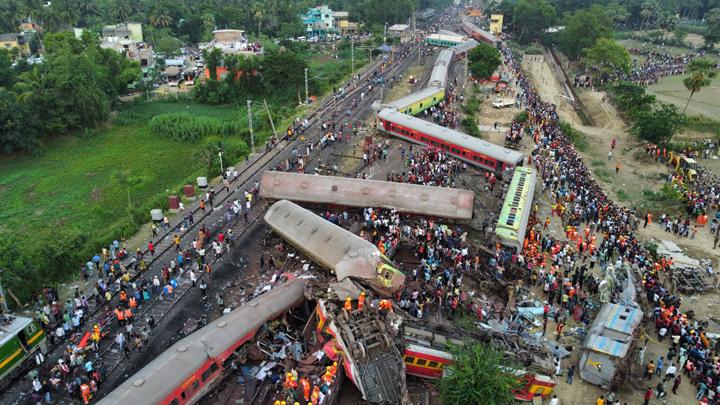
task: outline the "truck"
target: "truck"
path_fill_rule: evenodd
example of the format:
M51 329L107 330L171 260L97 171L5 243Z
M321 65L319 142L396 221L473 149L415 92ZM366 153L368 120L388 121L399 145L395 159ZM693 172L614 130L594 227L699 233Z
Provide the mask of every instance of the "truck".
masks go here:
M493 107L500 109L507 107L513 106L515 105L515 101L514 99L504 98L497 98L492 104Z

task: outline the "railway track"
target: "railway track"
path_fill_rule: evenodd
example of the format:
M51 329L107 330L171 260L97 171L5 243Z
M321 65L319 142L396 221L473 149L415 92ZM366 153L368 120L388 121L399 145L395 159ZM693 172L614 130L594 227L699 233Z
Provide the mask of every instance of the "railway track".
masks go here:
M139 272L131 268L129 258L122 262L130 274L131 282L138 283L143 280L151 281L154 276L159 276L163 264L168 263L175 255L172 239L176 233L181 239L181 246L188 246L201 226L206 226L214 236L224 227L232 228L238 240L246 236L249 232L263 216L268 207L268 202L256 202L248 215L251 219L247 225L241 217L228 223L224 221L224 203L234 196L242 197L241 189L251 190L254 180L260 172L268 167L272 167L285 160L283 153L299 142L300 135L290 139L284 138L274 147L262 153L246 166L232 183L229 192L222 188L217 192L214 201L215 208L203 213L197 206L188 211L194 216L200 215L192 225L182 232L179 231L183 218L177 218L171 222L171 228L155 239L155 254L151 256L146 248L143 252L145 258L149 258L147 271ZM360 99L359 95L377 74L385 61L379 60L369 66L349 90L339 97L329 97L314 111L307 118L308 124L304 133L311 131L315 125L337 110L353 100L357 100L357 106L347 118L351 120L359 120L364 113L368 113L372 98ZM108 377L121 365L125 355L119 351L114 341L115 334L119 330L113 316L106 316L104 310L105 305L95 305L94 300L90 298L91 304L83 330L89 330L93 324L101 324L104 338L100 343L95 364L101 361L105 364ZM155 297L139 306L134 317L135 330L147 326L146 319L152 315L158 325L170 312L173 308L192 289L189 277L180 273L177 278L178 285L172 297L161 300ZM12 384L0 394L0 403L13 404L26 403L32 388L30 379L22 380L18 377ZM66 341L61 341L52 346L46 355L46 364L57 364L57 360L63 357ZM402 61L396 61L381 73L387 76L407 68L408 62L407 57ZM106 305L112 307L118 303L118 291L114 291L112 301ZM64 398L55 403L76 403L74 399ZM316 148L315 159L321 155L322 149ZM207 276L203 273L198 273L198 279ZM360 166L353 174L359 172L365 166Z

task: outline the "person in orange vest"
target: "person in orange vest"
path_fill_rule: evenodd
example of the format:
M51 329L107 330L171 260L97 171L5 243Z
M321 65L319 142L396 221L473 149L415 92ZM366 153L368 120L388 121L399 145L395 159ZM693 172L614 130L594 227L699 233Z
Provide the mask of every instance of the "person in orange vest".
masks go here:
M120 300L122 303L126 304L128 299L127 294L125 291L126 290L121 290L119 294Z
M133 314L132 310L130 308L126 308L124 311L124 314L126 319L128 323L132 322Z
M320 393L320 389L317 385L313 387L313 388L310 401L312 405L318 405L319 401Z
M89 386L85 383L83 383L80 387L81 394L84 404L89 404L89 402L92 397L91 391Z
M135 297L133 296L134 297L130 297L129 301L129 305L131 309L135 309L137 306L137 301Z
M362 310L364 308L364 304L366 295L364 291L362 291L359 296L358 301L358 310Z
M310 383L307 377L304 377L300 379L300 383L302 387L303 393L303 397L306 403L310 400L311 388Z
M392 308L392 304L389 300L385 299L384 299L379 302L380 315L384 318L393 310Z
M121 307L116 307L114 311L120 326L124 325L125 321L125 317L124 312L119 308Z
M346 310L349 312L352 311L352 307L351 298L352 297L348 296L345 301L344 308Z

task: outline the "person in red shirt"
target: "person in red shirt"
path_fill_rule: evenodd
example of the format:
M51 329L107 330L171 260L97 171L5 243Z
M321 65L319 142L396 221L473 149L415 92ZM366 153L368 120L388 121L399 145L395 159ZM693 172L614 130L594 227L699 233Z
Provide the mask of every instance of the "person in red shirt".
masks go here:
M648 387L644 395L644 405L649 405L649 402L652 397L653 392L651 387Z
M148 251L152 254L150 255L154 255L155 249L154 245L152 241L149 241L148 244Z

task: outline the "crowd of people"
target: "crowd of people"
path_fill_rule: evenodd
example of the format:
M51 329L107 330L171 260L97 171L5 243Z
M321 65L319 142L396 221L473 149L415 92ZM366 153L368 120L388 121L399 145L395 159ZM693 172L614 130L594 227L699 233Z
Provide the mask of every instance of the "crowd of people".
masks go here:
M644 86L648 86L657 83L661 78L669 76L684 74L689 63L693 60L704 55L704 50L697 53L692 53L685 55L674 55L664 52L641 48L630 48L629 52L636 57L633 60L633 67L630 73L626 79ZM638 57L644 58L639 64Z
M647 304L654 309L653 317L660 341L665 336L670 336L672 344L667 354L647 369L645 374L662 375L663 366L667 366L664 377L655 388L650 387L645 393L646 404L652 396L663 397L667 394L663 385L664 381L673 381L671 392L675 393L681 382L680 370L684 370L689 379L697 388L697 399L705 403L714 403L720 390L718 383L720 375L715 358L718 341L712 342L705 330L707 323L695 318L693 311L681 312L682 301L661 283L660 275L669 270L671 262L664 258L654 261L635 235L639 222L634 211L617 205L610 200L593 178L569 139L559 127L559 118L553 105L542 102L514 60L510 50L506 48L502 51L507 63L515 68L517 83L523 90L528 106L530 133L538 131L539 136L534 137L535 145L529 161L537 168L544 187L550 191L553 204L553 215L559 214L566 229L566 242L553 243L539 232L530 231L525 245L539 243L543 249L551 245L551 260L557 272L558 266L573 267L573 263L584 262L589 255L591 269L596 261L610 264L615 268L630 266L642 275L641 283ZM689 221L666 220L672 231L688 233ZM563 283L571 290L581 286L575 284L575 275L571 282L566 284L567 272L563 272ZM700 201L696 198L688 203L695 208ZM538 255L535 260L543 260L546 255ZM701 192L703 199L713 198ZM644 347L639 350L641 358L645 352ZM561 303L569 293L563 292ZM577 278L578 284L583 278L581 273ZM546 268L541 261L539 271ZM531 254L534 249L528 249L525 254ZM667 63L675 63L674 57Z

